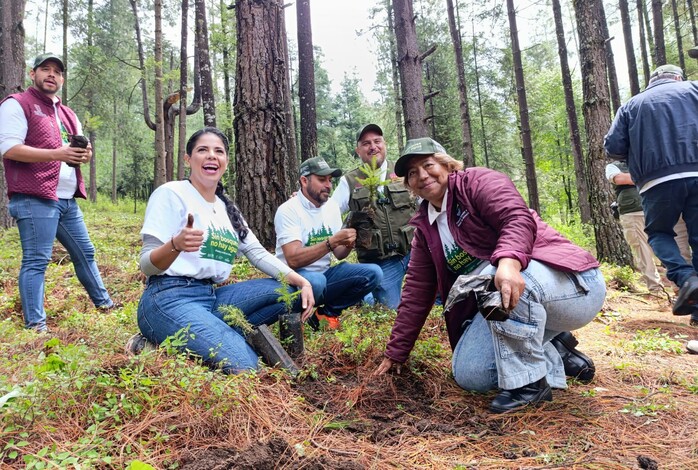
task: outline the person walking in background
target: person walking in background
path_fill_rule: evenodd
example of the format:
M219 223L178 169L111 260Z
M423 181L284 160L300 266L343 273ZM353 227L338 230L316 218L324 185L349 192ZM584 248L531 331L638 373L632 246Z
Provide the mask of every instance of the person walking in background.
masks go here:
M75 198L86 198L86 193L80 165L88 163L92 156L91 144L83 148L70 146L71 136L82 135L82 126L75 113L56 96L64 83L64 64L56 54L46 53L36 57L30 72L31 85L25 92L9 95L0 105L0 152L3 158L9 198L9 212L17 224L23 253L19 277L19 290L26 327L40 331L47 331L47 318L44 305L45 273L52 254L54 240L58 239L68 252L78 278L96 307L103 310L113 308L114 304L104 285L95 260L95 248L91 241L80 209Z
M616 161L606 165L606 177L613 186L616 196L616 201L618 205L619 220L623 230L624 236L632 251L635 265L651 294L666 293L655 264L653 252L648 242L647 235L644 230L645 220L641 202L641 197L629 173L625 162ZM686 226L681 218L674 228L676 235L676 240L683 258L689 263L691 262L691 253Z
M150 343L158 344L178 334L183 334L184 343L177 346L202 358L204 362L230 373L257 369L258 356L239 331L227 324L219 307L226 306L238 308L251 325L273 324L287 308L279 299L279 276L302 291L293 308L307 316L313 311L314 299L310 283L277 259L262 246L247 225L237 206L228 198L220 181L228 166L229 145L226 136L218 128L206 127L194 133L187 142L185 161L190 170L190 179L170 182L157 188L149 198L141 233L143 244L140 261L140 269L147 277L147 285L138 305L138 323L142 336ZM273 278L248 280L215 287L229 278L234 260L243 253L252 265ZM126 347L136 354L145 344L136 335Z
M387 149L382 130L377 124L367 124L358 131L356 139L356 153L364 164L371 165L373 158L381 173L381 181L389 183L378 188L379 193L374 220L378 228L373 238L377 241L375 250L370 250L357 246L356 251L359 263L376 263L383 272L383 281L372 293L372 297L378 302L392 309L396 309L399 303L403 281L409 259L409 253L413 229L408 223L415 211L414 199L394 172L394 164L386 159ZM358 167L342 177L332 196L342 212L363 210L369 204L369 191L356 179L367 177Z
M680 288L672 310L675 315L692 315L698 306L698 172L698 152L695 147L698 140L698 81L684 81L683 71L675 65L667 64L659 67L652 72L648 87L641 93L633 97L620 107L605 138L605 149L609 157L627 162L629 172L639 191L645 216L645 229L649 243L655 254L666 268L668 279ZM688 233L689 243L693 253L692 264L685 262L675 238L676 234L674 229L680 217L685 221Z
M342 173L341 169L331 168L321 156L304 160L300 166L300 192L277 208L274 221L276 236L276 256L310 281L318 308L308 320L312 328L318 328L323 325L330 329L337 329L341 326L339 317L344 309L357 304L380 284L383 278L383 272L376 264L342 262L331 266L331 254L341 261L348 256L355 244L356 230L352 228L343 228L340 210L336 202L330 198L333 177L339 177Z
M441 145L429 138L410 139L395 166L396 175L404 177L405 185L424 200L412 221L416 229L402 297L383 360L374 373L380 375L406 361L432 308L437 292L446 299L458 276L475 274L494 275L494 287L500 292L502 306L510 313L507 321L487 321L471 299L457 304L444 315L453 354L452 367L455 380L465 390L483 392L500 388L490 407L491 412L501 413L552 400L551 388L566 388L566 374L588 383L593 379L595 371L593 361L575 348L577 341L569 331L583 327L594 319L604 302L606 286L597 261L592 255L573 244L541 220L535 212L530 210L510 179L504 174L485 168L463 168L463 164L447 154Z

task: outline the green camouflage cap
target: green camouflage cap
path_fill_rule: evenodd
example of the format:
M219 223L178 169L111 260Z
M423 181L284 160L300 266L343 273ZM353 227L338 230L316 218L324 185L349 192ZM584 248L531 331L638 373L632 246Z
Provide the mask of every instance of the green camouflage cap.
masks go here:
M32 70L36 70L36 68L40 66L45 62L51 60L58 63L62 72L66 70L63 61L56 54L49 52L36 56Z
M312 174L322 176L330 175L334 177L338 177L342 175L342 169L331 168L322 157L313 157L302 162L300 166L300 176L307 176Z
M406 145L400 157L395 164L395 172L397 176L402 177L406 176L407 164L412 157L419 155L431 155L437 153L447 153L441 144L430 138L424 137L425 138L412 139L408 140Z

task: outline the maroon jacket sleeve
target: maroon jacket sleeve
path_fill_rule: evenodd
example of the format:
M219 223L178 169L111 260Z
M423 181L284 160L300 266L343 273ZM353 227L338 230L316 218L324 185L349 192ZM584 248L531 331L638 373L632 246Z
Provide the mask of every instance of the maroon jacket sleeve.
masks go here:
M509 177L499 172L482 168L466 170L468 176L456 179L456 192L465 195L466 204L470 205L469 210L479 231L464 229L465 243L469 252L476 256L489 260L492 265L496 266L501 258L512 258L518 260L524 270L528 266L536 239L537 224L529 208ZM483 246L474 246L466 241L469 236L474 236L482 243L487 244L487 240L492 240L491 253L483 258L477 252L482 250Z
M416 229L412 243L410 259L396 319L393 326L391 336L384 355L398 363L405 363L431 310L436 296L437 286L436 270L425 238L421 230Z

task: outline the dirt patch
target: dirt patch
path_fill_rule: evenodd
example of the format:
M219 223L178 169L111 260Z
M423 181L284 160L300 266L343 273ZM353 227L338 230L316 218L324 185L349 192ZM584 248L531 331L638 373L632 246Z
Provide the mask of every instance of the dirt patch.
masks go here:
M297 454L283 439L274 438L266 442L260 442L241 451L236 451L232 449L215 448L202 451L185 458L182 463L182 470L225 470L229 469L244 470L268 470L273 468L319 470L332 468L342 470L359 470L365 467L350 461L334 460L330 463L323 458L307 458Z

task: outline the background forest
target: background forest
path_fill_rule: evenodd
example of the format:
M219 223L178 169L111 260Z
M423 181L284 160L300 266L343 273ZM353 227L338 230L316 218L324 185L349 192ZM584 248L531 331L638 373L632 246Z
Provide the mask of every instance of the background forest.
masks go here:
M353 72L331 79L324 50L312 41L312 24L344 22L343 5L352 0L239 0L232 2L197 0L0 0L0 98L27 87L29 63L48 48L63 57L68 69L61 98L78 113L96 152L83 172L89 183L89 201L80 201L106 286L122 306L106 313L97 312L76 278L63 247L56 243L47 275L46 304L52 333L42 336L23 328L17 281L21 251L18 233L8 215L4 177L0 177L0 278L0 468L224 469L500 468L693 469L698 458L696 356L685 355L683 342L696 336L684 317L671 317L670 301L638 288L629 249L608 206L614 197L604 174L603 138L620 103L645 88L651 70L665 62L682 66L690 80L697 77L698 65L685 51L698 44L694 0L375 0L355 30L369 41L376 66L369 78ZM579 332L580 348L595 359L597 373L593 382L555 391L555 402L520 413L495 416L485 411L492 395L463 392L450 377L450 353L440 307L435 307L401 375L371 376L383 353L396 312L378 307L351 308L338 333L305 331L305 351L298 376L265 366L256 374L224 375L174 351L178 340L137 356L127 355L123 345L137 330L136 309L143 287L137 264L144 204L155 186L186 176L181 155L187 137L205 124L221 127L235 145L225 183L260 240L273 247L273 212L297 187L298 162L315 154L347 170L360 164L353 154L356 130L370 121L382 125L393 160L408 138L428 135L468 165L484 165L508 173L529 203L553 226L600 258L609 291L596 320ZM262 275L242 260L234 266L231 282ZM319 2L336 4L333 16L313 16ZM295 17L297 34L287 35L287 17Z
M478 1L428 0L373 2L365 23L355 25L356 32L370 38L376 69L370 80L350 72L333 85L324 66L323 49L312 44L312 22L342 21L342 2L337 2L336 17L314 18L310 0L284 5L277 0L225 2L150 0L73 1L54 3L3 0L2 37L0 78L0 96L27 85L27 64L40 52L53 48L64 57L68 70L62 97L81 117L96 150L89 169L89 196L93 202L99 198L146 200L153 188L166 181L184 177L183 142L197 128L215 123L236 143L227 184L232 195L239 191L251 196L237 199L253 227L267 246L273 245L272 212L296 187L297 162L316 154L347 170L359 164L353 155L355 132L364 122L379 122L385 130L391 156L397 156L407 138L430 135L468 165L483 165L508 173L535 210L576 240L595 247L600 258L621 264L630 264L629 253L607 207L612 195L600 170L605 162L599 144L619 103L646 86L650 70L666 62L683 66L689 79L698 69L694 60L684 60L685 50L698 42L693 1L528 1L482 0ZM287 37L284 17L295 16L297 37ZM374 83L374 90L361 89L360 83ZM621 52L622 62L614 60L614 51Z

